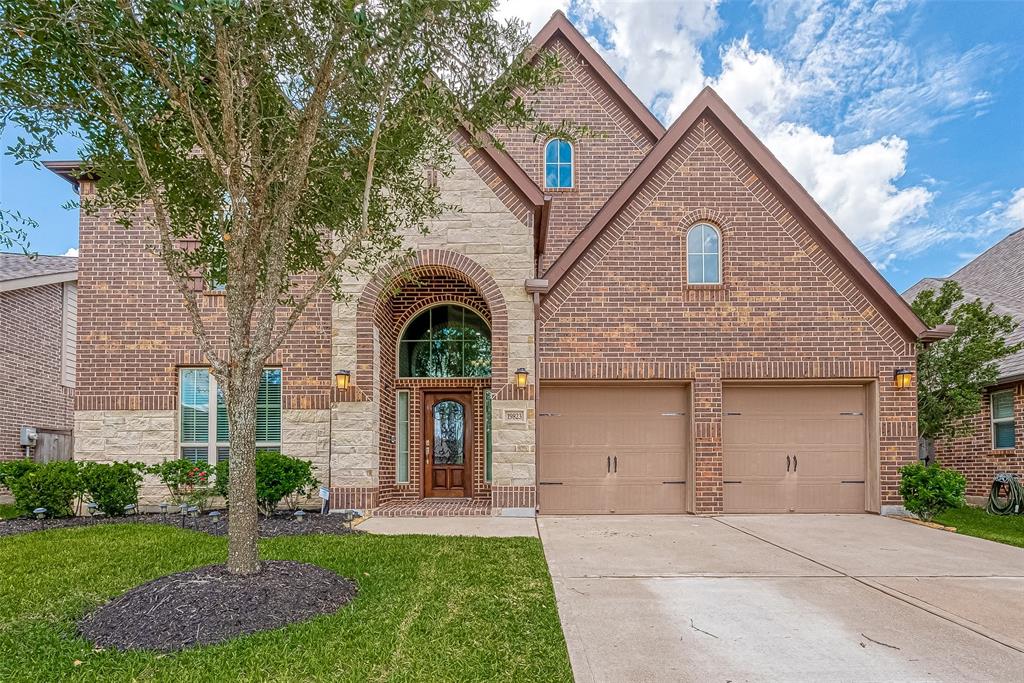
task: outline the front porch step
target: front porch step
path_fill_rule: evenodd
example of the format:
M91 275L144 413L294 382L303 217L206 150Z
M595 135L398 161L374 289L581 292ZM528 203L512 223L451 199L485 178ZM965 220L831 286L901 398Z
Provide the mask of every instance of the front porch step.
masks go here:
M382 517L467 517L490 516L492 512L490 500L484 500L461 498L454 499L425 499L409 501L392 501L383 503L373 511L373 516Z

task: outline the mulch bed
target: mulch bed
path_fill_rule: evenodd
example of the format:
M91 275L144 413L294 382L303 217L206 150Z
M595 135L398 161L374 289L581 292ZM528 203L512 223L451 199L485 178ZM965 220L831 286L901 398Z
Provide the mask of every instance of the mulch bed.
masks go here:
M75 517L63 519L48 519L40 520L20 518L11 520L0 520L0 537L43 530L114 523L141 523L160 524L181 527L181 518L176 514L170 513L165 517L157 513L126 517L93 519L88 517ZM303 522L296 522L291 513L281 512L270 518L259 517L259 537L265 538L300 535L338 535L364 532L347 528L338 515L307 514ZM225 513L216 521L207 515L185 519L185 528L225 537L227 533L229 515Z
M354 598L358 589L354 582L319 566L292 561L264 561L258 574L243 576L230 575L225 565L212 565L159 578L137 587L105 604L81 619L78 624L79 633L97 647L121 650L150 650L170 652L200 645L210 645L241 635L274 629L336 612Z

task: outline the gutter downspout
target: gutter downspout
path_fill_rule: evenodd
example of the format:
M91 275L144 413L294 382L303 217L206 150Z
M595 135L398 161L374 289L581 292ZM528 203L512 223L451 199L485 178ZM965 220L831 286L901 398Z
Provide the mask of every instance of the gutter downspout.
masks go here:
M540 355L539 346L541 294L547 292L548 286L548 281L543 279L531 279L524 283L526 291L532 295L534 304L534 349L535 425L534 429L535 445L535 489L536 493L535 506L535 514L538 508L539 494L539 463L541 454L539 445L540 439L540 414L539 410L540 400Z

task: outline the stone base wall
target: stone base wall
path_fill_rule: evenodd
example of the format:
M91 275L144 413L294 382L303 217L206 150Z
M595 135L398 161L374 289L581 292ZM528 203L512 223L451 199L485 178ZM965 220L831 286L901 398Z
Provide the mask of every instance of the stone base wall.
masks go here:
M535 404L534 400L492 400L492 487L497 488L524 487L532 488L536 483Z
M377 488L379 476L379 415L377 403L368 401L335 403L331 409L330 456L330 479L332 487Z
M74 458L79 461L105 462L130 461L153 465L177 457L176 425L177 411L158 410L154 411L75 411L75 424ZM166 487L154 476L146 474L140 491L140 504L154 504L166 499L168 494Z

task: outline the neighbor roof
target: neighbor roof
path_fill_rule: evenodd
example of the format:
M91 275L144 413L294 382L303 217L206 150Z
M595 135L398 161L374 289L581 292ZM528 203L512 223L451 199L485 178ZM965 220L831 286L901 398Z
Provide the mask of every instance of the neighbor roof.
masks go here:
M1017 329L1008 336L1008 343L1024 343L1024 228L1010 234L992 247L947 278L925 278L904 292L903 297L910 302L923 290L939 290L946 280L957 281L963 289L965 301L979 299L983 302L992 304L994 312L1012 316L1018 324ZM999 382L1004 383L1024 379L1024 350L999 361Z
M884 316L915 339L948 337L949 330L930 330L914 313L909 306L766 147L743 123L713 89L705 87L660 139L641 162L563 252L544 275L551 292L594 241L664 162L690 129L706 114L719 122L735 144L778 190L778 194L803 221L819 245L858 283Z
M7 291L48 284L77 280L77 258L62 256L38 256L32 257L24 254L0 252L0 291Z

